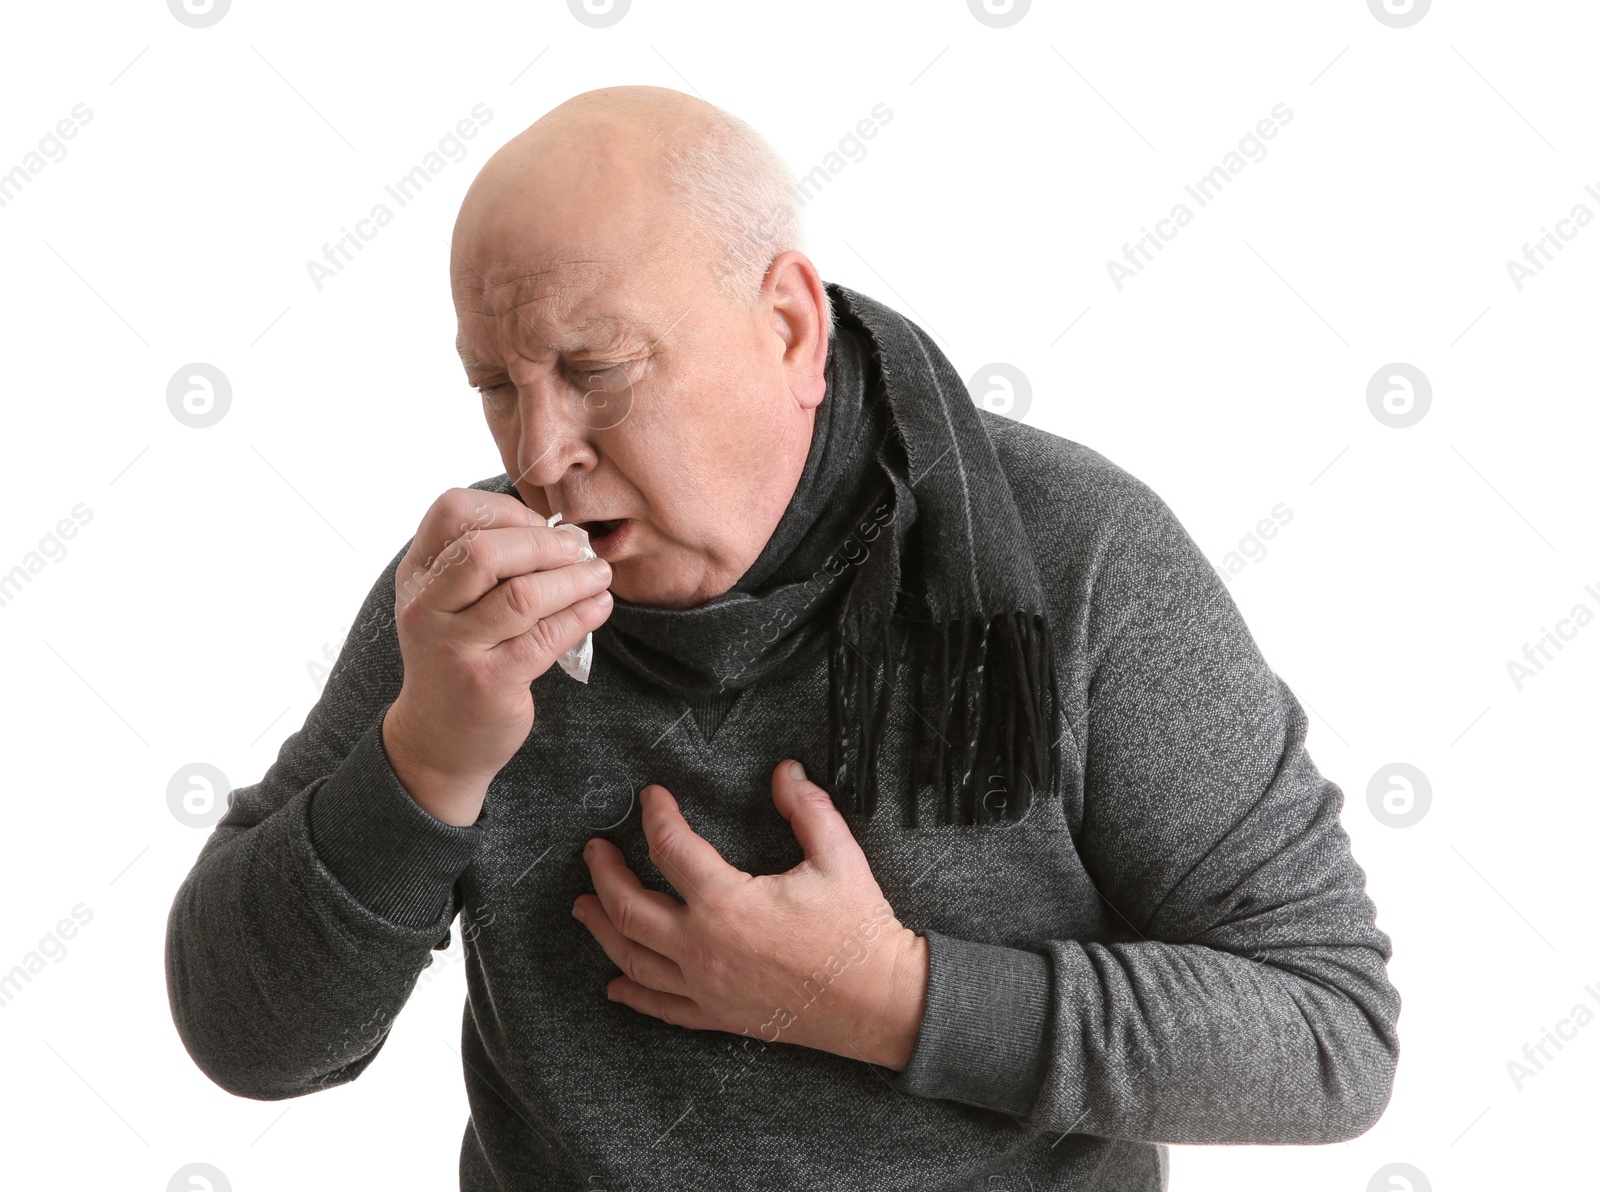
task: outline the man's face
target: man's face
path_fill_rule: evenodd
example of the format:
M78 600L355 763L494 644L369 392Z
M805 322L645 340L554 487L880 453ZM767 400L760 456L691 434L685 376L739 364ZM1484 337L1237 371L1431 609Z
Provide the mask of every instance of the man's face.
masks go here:
M509 474L526 503L544 515L586 525L596 550L612 564L614 593L636 603L686 608L727 590L753 563L788 504L805 457L823 378L793 383L792 319L768 301L740 311L720 294L703 252L687 247L676 208L665 203L647 171L630 172L590 142L582 160L568 160L560 149L545 151L536 170L508 169L474 184L457 227L452 256L452 285L458 320L458 349Z

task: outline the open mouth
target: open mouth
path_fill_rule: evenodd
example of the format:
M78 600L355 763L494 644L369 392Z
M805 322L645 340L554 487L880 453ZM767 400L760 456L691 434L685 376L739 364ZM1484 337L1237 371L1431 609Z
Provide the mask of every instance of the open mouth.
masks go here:
M624 517L617 519L593 519L576 523L589 534L591 547L599 557L611 562L621 557L632 534L634 519Z

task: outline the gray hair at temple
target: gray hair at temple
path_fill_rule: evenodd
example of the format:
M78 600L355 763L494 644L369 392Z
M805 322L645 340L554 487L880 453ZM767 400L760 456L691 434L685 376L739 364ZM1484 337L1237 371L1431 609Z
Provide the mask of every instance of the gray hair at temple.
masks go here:
M754 304L771 261L787 249L805 250L804 227L793 174L777 151L748 123L719 108L711 107L707 129L701 136L670 144L663 154L669 184L684 203L692 229L705 247L718 291L736 306L747 309ZM832 301L824 292L825 313L830 330L833 325Z

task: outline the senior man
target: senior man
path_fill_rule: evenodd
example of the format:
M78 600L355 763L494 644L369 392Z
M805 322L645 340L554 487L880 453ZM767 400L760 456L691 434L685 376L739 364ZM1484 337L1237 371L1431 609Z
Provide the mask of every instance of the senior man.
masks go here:
M790 176L757 134L721 110L670 90L629 86L580 94L497 151L465 196L450 254L459 348L506 472L441 496L367 597L319 702L257 785L238 790L175 898L166 936L170 1004L182 1041L205 1074L237 1096L286 1099L351 1081L365 1071L459 912L468 992L461 1047L471 1110L459 1161L463 1189L1164 1189L1169 1143L1330 1143L1362 1134L1387 1105L1398 1046L1389 949L1339 821L1342 793L1307 757L1303 708L1261 656L1221 580L1156 493L1090 448L976 408L932 338L889 306L822 279L804 252ZM592 635L592 669L582 682L554 663ZM584 529L599 560L579 561L580 536L546 524L555 513Z

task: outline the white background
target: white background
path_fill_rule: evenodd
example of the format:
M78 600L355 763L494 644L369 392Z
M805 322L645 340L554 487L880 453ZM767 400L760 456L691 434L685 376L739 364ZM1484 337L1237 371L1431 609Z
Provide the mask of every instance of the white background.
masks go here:
M446 242L462 192L493 149L568 96L598 86L644 82L694 92L752 122L800 173L815 167L880 102L894 116L805 209L819 271L921 321L965 376L997 360L1022 369L1034 392L1025 420L1093 447L1156 488L1218 566L1280 501L1294 516L1230 585L1267 658L1313 713L1310 752L1346 795L1344 821L1393 947L1403 1052L1391 1107L1363 1138L1327 1148L1174 1147L1173 1188L1363 1189L1385 1163L1412 1163L1435 1189L1578 1186L1592 1180L1600 1022L1586 1027L1518 1090L1506 1065L1600 986L1592 900L1600 623L1586 627L1519 691L1506 664L1581 601L1600 614L1600 555L1593 527L1597 225L1587 226L1519 292L1505 265L1581 202L1600 215L1593 5L1443 0L1413 28L1388 28L1359 0L1314 4L1039 4L1011 29L986 28L959 2L664 3L642 0L613 28L584 27L556 0L442 5L238 1L213 28L186 28L159 1L7 5L0 51L0 172L17 165L80 102L94 114L67 147L0 210L7 395L0 572L17 565L80 502L93 518L0 614L9 848L0 879L0 972L19 962L80 902L94 917L0 1014L5 1187L161 1189L186 1162L214 1163L238 1191L304 1186L453 1189L462 1125L460 940L438 955L374 1066L353 1085L284 1103L229 1097L193 1067L171 1026L161 962L166 913L206 834L168 813L167 780L195 760L221 767L234 787L255 783L319 696L313 671L435 495L502 470L454 355ZM480 135L335 278L316 288L305 268L479 102L494 114ZM1281 102L1294 117L1243 172L1120 291L1106 266ZM165 403L169 377L196 360L221 368L233 385L228 416L203 431L180 424ZM1390 362L1410 362L1432 381L1433 406L1414 427L1387 427L1367 408L1367 381ZM1415 827L1387 827L1367 807L1368 780L1397 760L1428 776L1433 804Z

